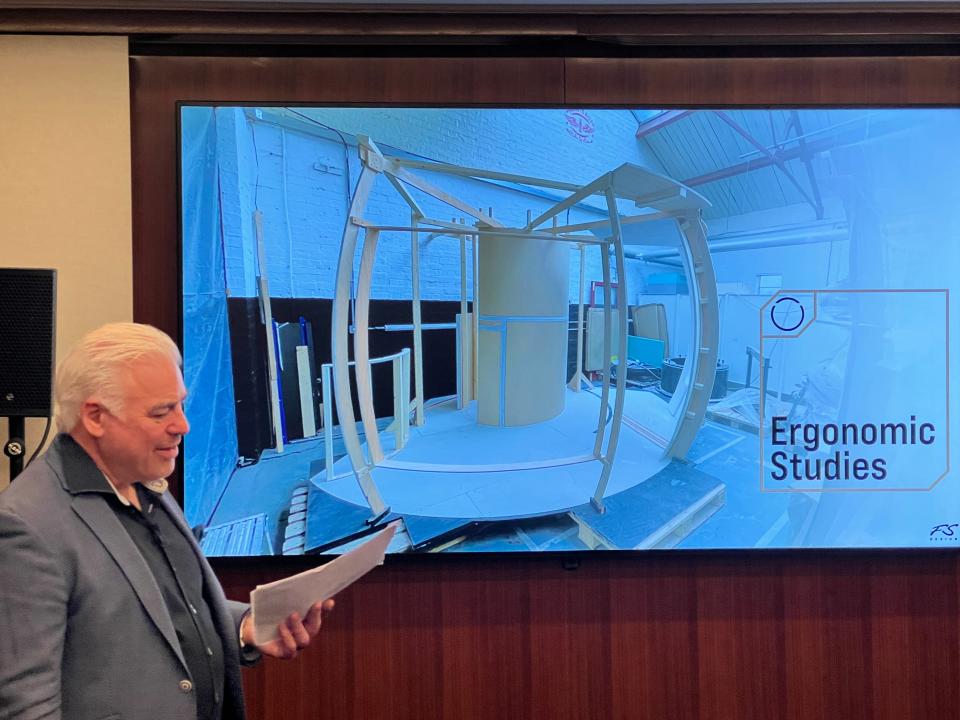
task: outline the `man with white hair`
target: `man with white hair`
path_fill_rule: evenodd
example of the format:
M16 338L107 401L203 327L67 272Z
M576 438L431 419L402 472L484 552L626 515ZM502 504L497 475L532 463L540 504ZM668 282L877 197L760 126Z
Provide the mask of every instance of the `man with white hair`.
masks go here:
M229 720L245 718L239 666L255 661L260 654L292 659L316 635L332 600L315 603L304 619L294 614L278 627L279 639L254 647L246 604L228 601L167 489L165 478L173 472L181 440L190 429L182 407L186 394L180 370L181 356L172 339L154 327L131 323L113 323L87 334L68 354L58 369L55 394L59 433L46 453L29 467L0 496L0 718L34 718L156 720Z

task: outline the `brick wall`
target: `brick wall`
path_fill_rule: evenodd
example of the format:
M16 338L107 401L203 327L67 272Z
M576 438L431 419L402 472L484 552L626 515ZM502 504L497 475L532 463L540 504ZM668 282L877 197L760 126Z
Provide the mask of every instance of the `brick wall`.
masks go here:
M332 297L341 237L348 210L347 187L354 187L361 171L354 135L367 133L386 154L400 152L461 165L580 183L585 183L625 162L649 164L635 138L636 121L627 110L592 111L569 120L566 110L385 109L369 110L350 108L302 110L311 117L298 123L278 120L273 113L223 107L217 111L218 142L224 246L230 295L255 296L256 249L252 218L255 207L263 213L267 273L272 297ZM538 214L565 196L557 191L528 191L512 184L419 172L420 176L473 206L492 210L495 218L513 225L524 225L528 213ZM460 297L460 244L456 239L420 236L422 298L426 300L454 300ZM409 233L384 233L380 239L372 289L374 299L401 299L411 297ZM409 225L410 209L385 177L378 177L362 217L377 223ZM444 220L459 219L463 213L414 189L413 193L426 215ZM600 219L606 215L598 199L563 214L559 221L579 222ZM599 251L592 248L587 251L587 282L601 279ZM571 251L570 300L576 302L579 273L579 253Z

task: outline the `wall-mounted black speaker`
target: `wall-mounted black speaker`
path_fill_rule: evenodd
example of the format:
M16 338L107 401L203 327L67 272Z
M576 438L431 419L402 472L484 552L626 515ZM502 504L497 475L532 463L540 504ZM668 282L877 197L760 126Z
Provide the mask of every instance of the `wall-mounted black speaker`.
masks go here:
M47 417L51 414L55 345L56 271L51 269L0 268L0 417Z

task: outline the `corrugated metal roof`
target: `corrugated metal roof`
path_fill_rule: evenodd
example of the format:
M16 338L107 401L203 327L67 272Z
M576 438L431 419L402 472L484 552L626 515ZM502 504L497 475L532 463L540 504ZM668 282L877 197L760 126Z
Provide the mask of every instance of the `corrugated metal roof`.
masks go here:
M811 159L833 137L850 139L852 130L862 125L864 136L869 133L871 111L846 109L830 110L752 109L748 110L695 110L675 121L658 127L639 139L660 162L665 174L698 188L714 205L704 213L707 218L723 217L807 202L813 207L820 188L816 180L811 180L804 158L803 147L807 147ZM770 163L769 154L785 154L779 165ZM761 167L749 168L751 162Z

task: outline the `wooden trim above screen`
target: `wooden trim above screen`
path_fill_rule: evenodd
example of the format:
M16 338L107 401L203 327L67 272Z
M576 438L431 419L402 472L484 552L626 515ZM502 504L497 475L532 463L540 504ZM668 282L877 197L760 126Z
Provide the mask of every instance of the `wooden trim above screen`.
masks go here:
M872 105L878 106L921 105L960 105L960 57L873 57L666 58L638 59L595 58L570 58L565 63L565 100L572 104L617 104L680 106L775 105L829 106Z
M546 4L344 4L317 2L244 2L184 0L177 2L121 0L11 0L0 7L0 32L123 34L161 44L189 40L240 38L242 42L313 42L353 40L368 42L373 38L401 41L476 43L478 38L510 42L537 38L598 40L604 45L668 45L702 47L720 45L956 44L960 35L960 10L954 2L902 2L698 4L623 3L606 5Z

